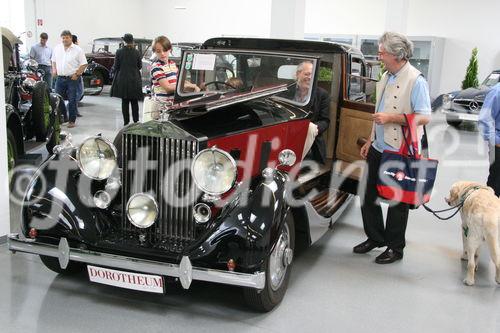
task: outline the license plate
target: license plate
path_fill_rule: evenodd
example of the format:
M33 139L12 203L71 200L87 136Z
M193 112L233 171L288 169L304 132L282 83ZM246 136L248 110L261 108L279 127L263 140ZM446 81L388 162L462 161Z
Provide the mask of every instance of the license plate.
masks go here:
M459 119L464 120L474 121L478 121L478 115L470 114L465 114L459 113L457 114Z
M164 293L164 280L162 276L128 272L88 265L87 268L90 281L94 282L123 288L155 293Z

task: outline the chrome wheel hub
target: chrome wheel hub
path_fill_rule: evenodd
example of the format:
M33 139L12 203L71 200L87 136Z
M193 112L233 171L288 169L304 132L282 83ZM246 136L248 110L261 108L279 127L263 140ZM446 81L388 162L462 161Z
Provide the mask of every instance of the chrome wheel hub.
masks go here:
M271 254L269 260L269 266L270 284L273 291L278 290L282 284L286 275L286 271L288 266L292 263L293 257L293 251L290 247L290 238L289 229L287 224L285 224L281 234L274 249Z

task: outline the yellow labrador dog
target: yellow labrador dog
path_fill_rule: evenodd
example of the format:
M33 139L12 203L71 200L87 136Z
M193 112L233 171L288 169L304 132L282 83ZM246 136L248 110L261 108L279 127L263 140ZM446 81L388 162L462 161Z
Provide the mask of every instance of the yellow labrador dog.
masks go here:
M500 284L500 248L499 244L500 212L500 199L494 193L493 189L474 182L460 181L453 184L450 191L449 197L444 199L450 206L454 206L463 201L463 207L461 208L462 228L462 233L464 252L462 258L468 260L467 271L466 277L463 282L469 286L474 285L475 280L476 258L479 246L486 240L491 256L496 268L496 274L495 278L496 282Z

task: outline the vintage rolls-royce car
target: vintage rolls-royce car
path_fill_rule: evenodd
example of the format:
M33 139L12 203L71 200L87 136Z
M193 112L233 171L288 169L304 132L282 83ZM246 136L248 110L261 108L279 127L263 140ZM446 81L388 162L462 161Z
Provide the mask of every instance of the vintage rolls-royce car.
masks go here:
M24 197L20 232L9 236L9 250L38 254L49 269L63 274L86 269L91 281L144 291L168 293L169 284L177 281L186 289L196 280L241 286L247 302L259 311L269 311L281 302L286 292L297 244L313 244L331 227L354 197L363 164L358 162L359 149L369 136L371 127L373 80L366 78L367 68L362 54L356 49L333 43L309 41L229 38L215 38L205 42L200 49L183 51L174 104L165 104L157 120L126 126L112 142L100 136L91 137L75 148L66 139L40 167L32 179ZM308 159L303 150L312 114L309 109L315 90L322 88L330 94L329 110L330 124L324 133L326 145L326 163L322 164ZM296 99L297 86L295 76L298 66L307 61L313 66L311 82L300 101ZM192 83L203 89L193 92Z
M113 77L112 73L116 51L124 45L122 38L118 37L95 38L92 47L92 52L86 54L88 65L83 74L84 88L84 94L89 95L99 95L102 91L104 85L111 84ZM141 55L145 54L146 50L150 45L152 41L151 39L139 38L134 39L134 43Z

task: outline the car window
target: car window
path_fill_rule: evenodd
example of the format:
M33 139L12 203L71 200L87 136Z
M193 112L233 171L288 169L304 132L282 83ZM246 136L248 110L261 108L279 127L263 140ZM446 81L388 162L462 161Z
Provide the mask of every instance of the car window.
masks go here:
M486 79L483 83L483 85L490 87L491 87L500 82L500 73L491 73Z
M93 53L103 52L115 54L118 49L122 46L122 43L118 43L100 42L94 42L92 50Z
M180 96L193 94L192 85L186 85L185 80L195 84L201 89L200 93L217 92L223 93L232 92L253 92L273 87L284 86L285 91L279 94L279 97L297 105L305 105L309 102L312 84L314 77L316 61L297 56L292 56L259 53L220 51L209 52L197 50L185 51L180 71L180 78L177 90ZM297 89L299 80L297 76L299 67L302 63L302 69L301 83L304 90Z
M148 60L152 60L153 56L152 47L151 45L148 45L143 55L143 58Z
M170 56L173 57L180 58L182 53L182 48L174 45L171 49Z
M375 92L376 84L377 80L367 76L367 74L371 76L373 75L370 70L368 70L365 63L363 59L356 57L352 57L350 65L351 71L348 75L348 92L347 96L349 100L362 103L366 103L375 104Z

